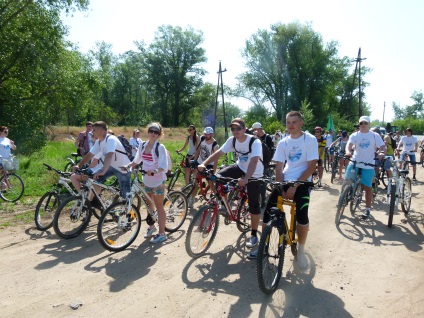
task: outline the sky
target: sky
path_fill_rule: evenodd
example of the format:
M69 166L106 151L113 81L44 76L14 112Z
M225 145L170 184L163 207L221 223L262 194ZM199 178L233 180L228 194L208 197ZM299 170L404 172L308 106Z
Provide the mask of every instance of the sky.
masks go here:
M188 0L159 0L148 2L137 0L90 0L89 10L82 12L77 12L63 18L64 23L69 27L69 40L76 44L83 53L95 48L96 42L104 41L112 45L114 54L120 54L130 50L136 50L134 41L143 41L147 44L151 43L159 26L164 25L180 26L184 29L189 26L202 31L205 39L202 46L206 51L208 61L203 67L208 73L203 80L217 84L218 78L219 61L227 71L223 73L223 84L235 86L237 76L243 72L243 60L240 53L248 39L259 30L270 30L270 26L277 23L287 24L296 21L302 23L311 23L313 31L321 34L324 42L338 41L339 57L347 56L355 60L360 46L363 60L361 65L372 69L365 79L370 85L364 91L366 102L371 105L371 120L383 120L387 122L393 119L392 102L404 107L413 103L410 97L414 91L422 91L424 87L422 79L424 72L424 42L421 37L424 30L424 0L299 0L295 1L277 0L245 1L227 0L202 1ZM235 105L245 108L249 105L244 99L229 100Z

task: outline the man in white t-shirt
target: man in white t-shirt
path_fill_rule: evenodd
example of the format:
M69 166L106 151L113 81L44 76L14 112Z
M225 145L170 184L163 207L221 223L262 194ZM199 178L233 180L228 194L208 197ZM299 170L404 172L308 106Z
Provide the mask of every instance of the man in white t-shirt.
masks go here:
M365 194L366 208L361 218L365 219L369 218L372 199L372 184L375 174L374 166L375 162L375 151L379 149L378 156L380 161L382 160L387 149L383 140L378 133L370 131L370 118L367 116L362 116L359 120L359 131L351 134L347 143L345 156L350 157L358 163L355 170L362 169L361 174L361 182L364 186L365 190ZM353 168L353 164L351 161L346 170L345 180L351 180L352 175L351 172ZM363 164L358 162L364 162L370 165Z
M396 150L398 156L400 152L403 145L403 151L402 151L400 156L400 160L405 160L405 155L409 155L409 161L411 161L411 164L413 168L413 181L417 181L416 176L416 155L418 148L418 141L417 137L412 135L412 129L408 127L405 131L405 135L401 137ZM400 162L400 169L402 164Z
M108 128L105 122L99 121L94 123L92 133L97 139L90 151L86 154L78 164L79 165L73 167L73 172L78 168L80 169L85 164L89 162L97 153L102 152L103 154L103 168L94 175L94 179L103 182L112 175L115 175L118 180L120 188L120 195L125 198L127 193L130 189L130 174L126 172L121 171L120 167L125 166L131 162L126 154L125 149L119 140L116 136L107 134Z
M318 159L318 142L316 138L310 134L303 132L302 127L304 123L302 113L295 111L290 111L286 117L286 126L290 134L279 142L273 159L276 163L275 174L276 172L276 181L280 182L284 181L305 180L311 180L312 173L315 171ZM310 187L305 185L301 185L296 187L285 186L283 194L287 199L293 199L296 203L296 215L298 242L297 262L301 269L307 269L308 263L304 250L309 229L309 221L308 212L310 197ZM269 212L271 208L276 206L279 193L276 189L270 194L264 214L263 225L267 224L270 219ZM255 258L255 253L251 253L248 257Z
M246 186L248 198L249 209L251 216L251 228L252 228L250 240L246 243L246 247L251 248L258 244L257 232L260 220L261 213L259 200L260 194L261 183L255 180L248 180L252 178L259 178L263 176L262 151L262 142L254 136L246 134L246 126L244 121L240 118L234 118L230 125L233 136L228 138L221 148L205 160L202 164L198 166L199 171L203 171L210 163L218 161L220 157L229 152L236 152L238 156L236 163L224 168L218 172L221 176L235 179L239 177L238 184L241 186ZM250 149L251 138L256 138L253 142Z

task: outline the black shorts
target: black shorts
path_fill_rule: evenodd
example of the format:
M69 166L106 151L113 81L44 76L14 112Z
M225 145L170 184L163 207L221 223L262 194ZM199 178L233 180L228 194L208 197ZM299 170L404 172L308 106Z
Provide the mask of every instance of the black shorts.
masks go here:
M324 165L323 164L323 163L322 159L318 159L317 161L317 165L320 166Z

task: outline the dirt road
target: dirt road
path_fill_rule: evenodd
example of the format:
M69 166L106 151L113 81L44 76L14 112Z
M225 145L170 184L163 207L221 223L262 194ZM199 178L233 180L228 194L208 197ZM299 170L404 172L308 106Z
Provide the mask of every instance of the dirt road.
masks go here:
M373 204L371 220L365 222L347 215L338 228L333 221L341 185L331 185L328 174L324 178L325 188L313 190L310 211L311 223L307 247L310 271L300 272L294 263L292 255L287 251L283 278L276 293L270 297L261 293L257 286L254 261L246 260L245 236L240 234L234 225L225 225L221 222L217 237L208 254L197 260L190 259L184 248L185 234L191 215L181 230L171 235L166 243L156 247L143 239L145 225L133 246L124 252L114 254L103 250L96 238L96 224L94 220L82 235L72 240L60 240L52 230L44 233L37 231L34 226L19 226L0 230L0 273L2 286L0 312L2 317L182 317L417 317L424 317L424 208L424 182L413 182L412 211L407 219L399 210L395 215L393 228L387 228L388 210L382 190ZM418 180L424 180L424 168L418 167Z

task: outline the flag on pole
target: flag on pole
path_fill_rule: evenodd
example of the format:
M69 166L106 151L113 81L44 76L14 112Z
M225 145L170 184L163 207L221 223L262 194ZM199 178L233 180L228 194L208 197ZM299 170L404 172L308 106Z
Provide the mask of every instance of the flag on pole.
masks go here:
M335 129L331 113L328 118L327 126L327 130L330 131L330 130L334 131Z

